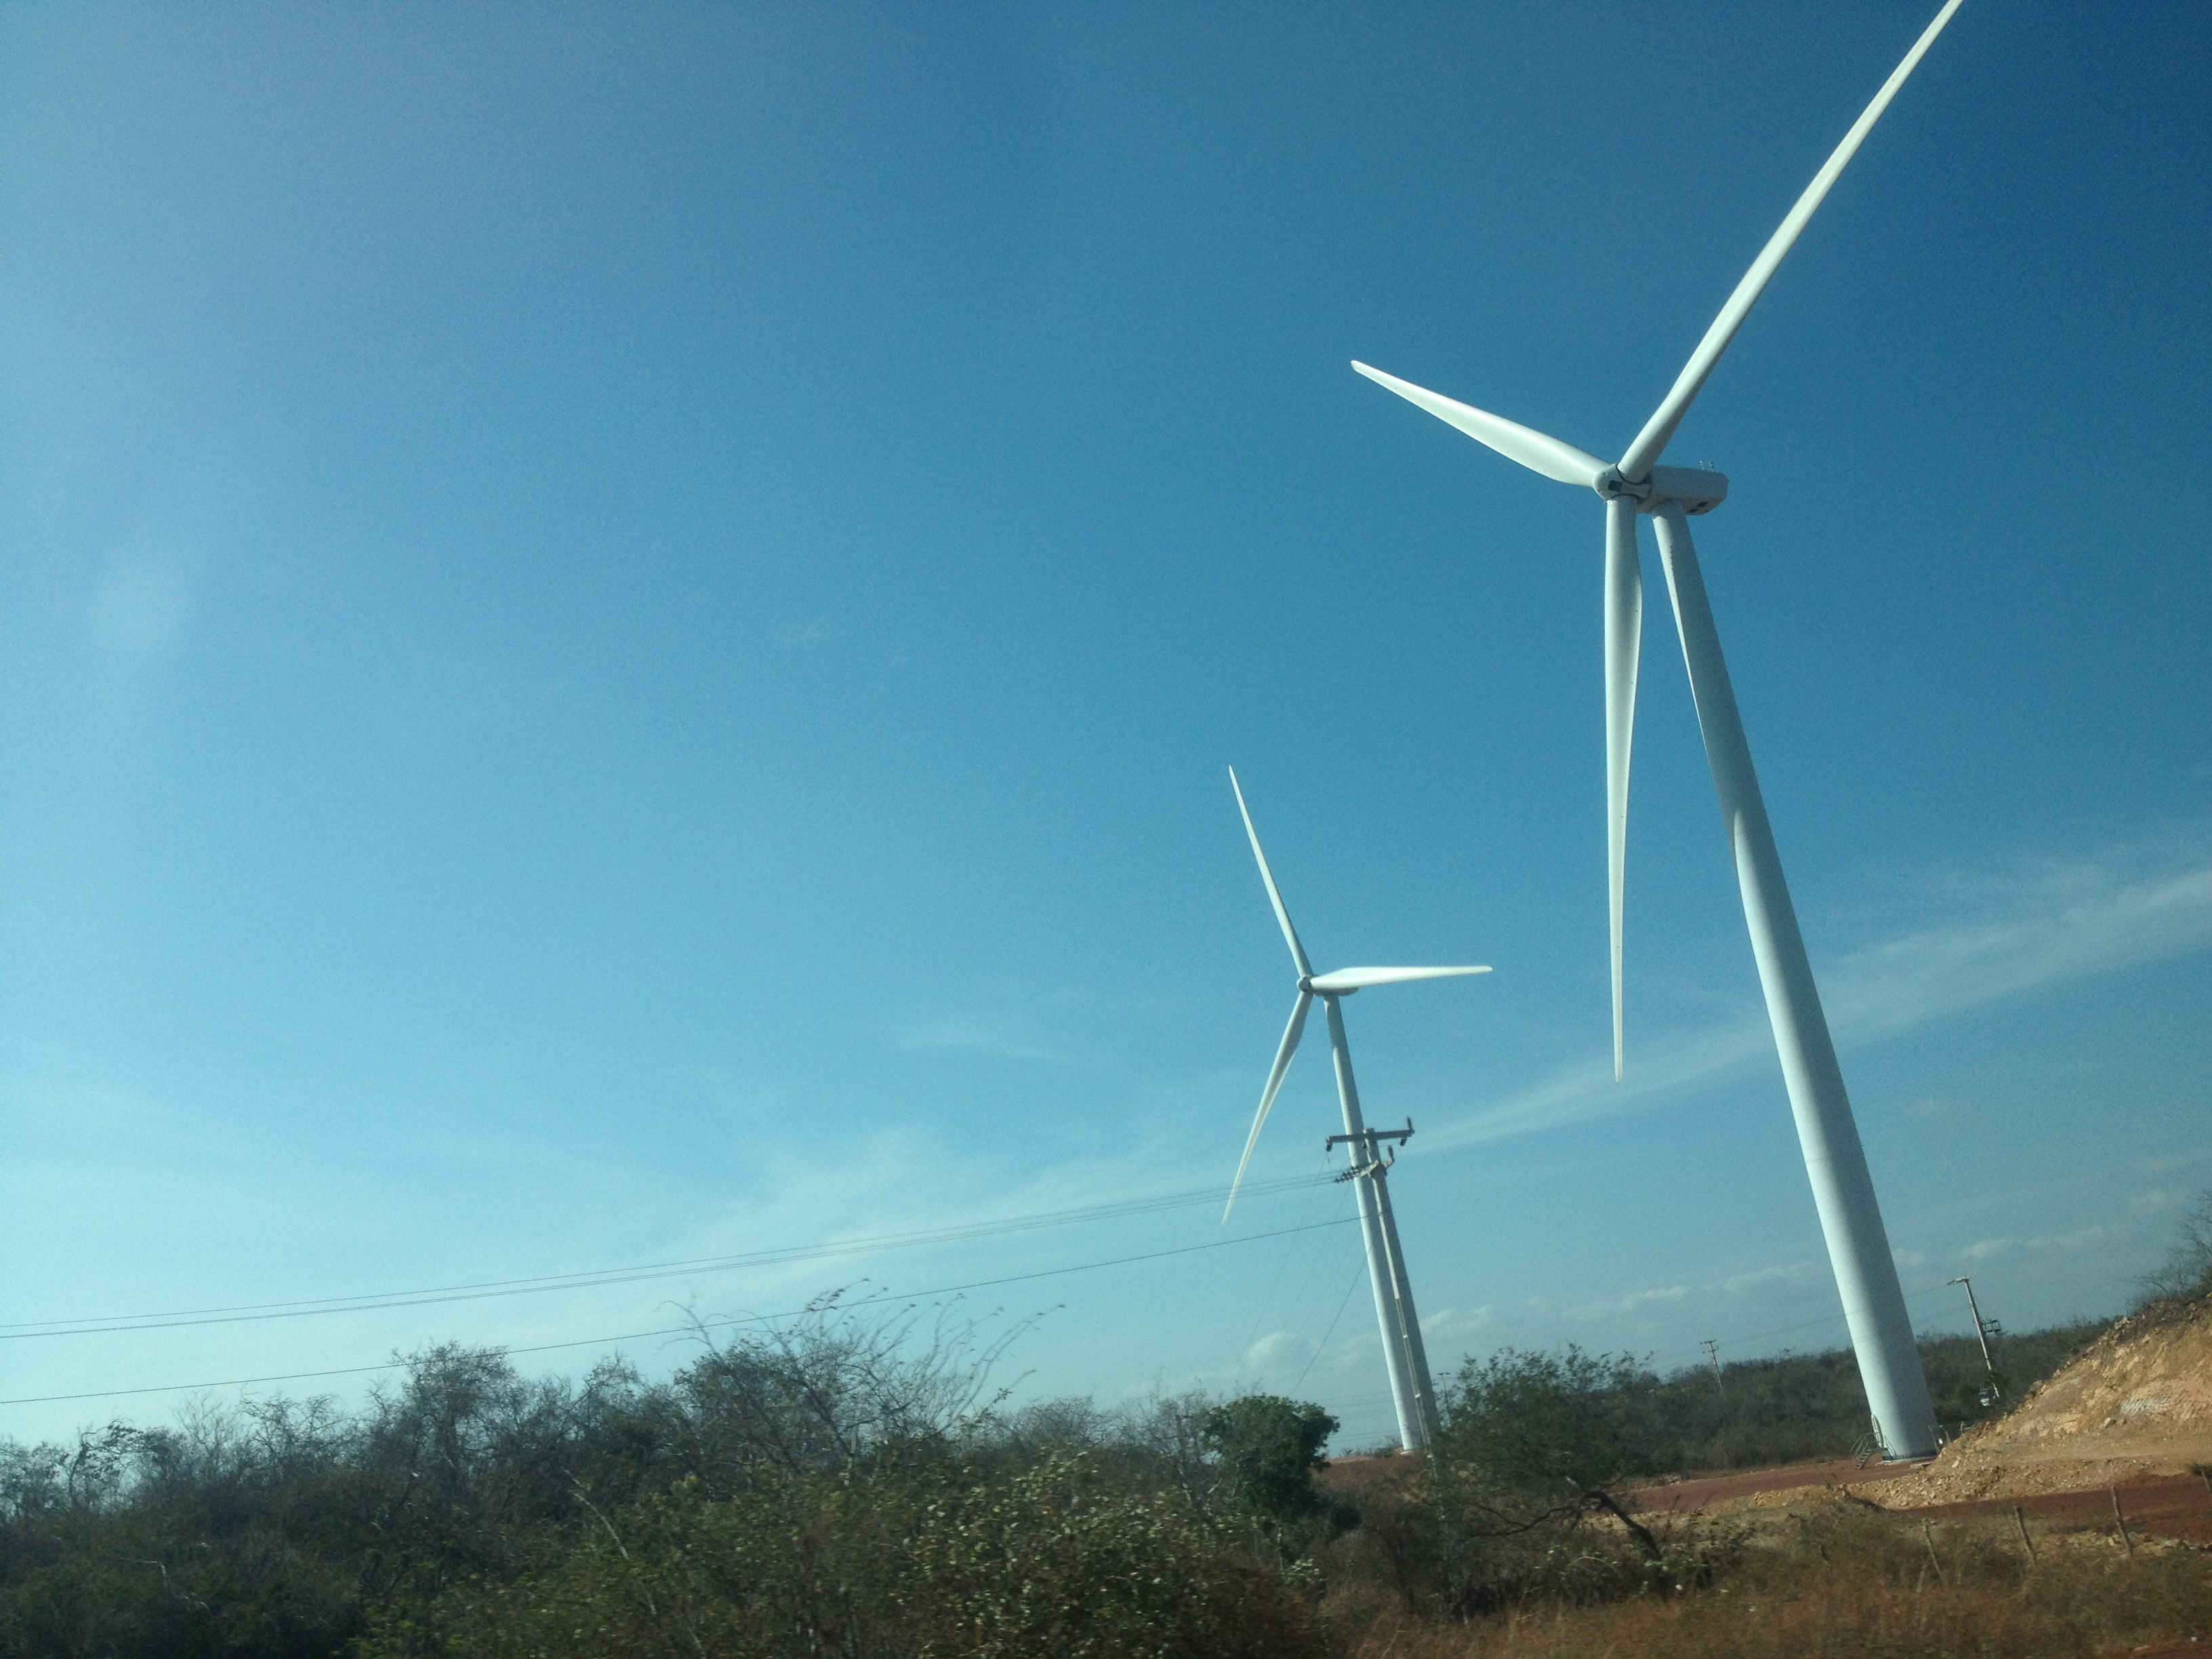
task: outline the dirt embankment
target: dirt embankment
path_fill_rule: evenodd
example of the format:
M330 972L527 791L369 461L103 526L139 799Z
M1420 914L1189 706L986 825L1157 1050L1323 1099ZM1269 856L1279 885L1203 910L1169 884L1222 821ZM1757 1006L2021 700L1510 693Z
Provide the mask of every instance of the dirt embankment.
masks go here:
M1971 1430L1929 1462L1889 1466L1810 1465L1685 1481L1635 1493L1636 1505L1649 1510L1762 1510L1785 1507L1820 1494L1856 1497L1890 1508L1919 1509L2093 1492L2103 1498L2109 1488L2172 1488L2172 1504L2212 1504L2212 1480L2180 1480L2212 1464L2212 1297L2119 1321L2002 1419Z
M1885 1485L1882 1502L1914 1506L2106 1487L2151 1475L2182 1475L2212 1462L2212 1297L2189 1304L2121 1320L1999 1420L1972 1429L1923 1468Z

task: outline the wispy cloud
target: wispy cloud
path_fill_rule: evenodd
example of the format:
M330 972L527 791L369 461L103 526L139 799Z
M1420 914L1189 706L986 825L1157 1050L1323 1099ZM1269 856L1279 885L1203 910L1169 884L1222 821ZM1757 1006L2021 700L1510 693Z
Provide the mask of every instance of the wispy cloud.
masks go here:
M1918 930L1843 957L1826 975L1826 1005L1840 1038L1856 1042L1884 1036L2041 987L2189 953L2212 945L2212 861L2148 875L2131 872L2140 856L2121 854L2102 861L2042 866L1987 891L1985 914Z
M1242 1358L1244 1371L1259 1376L1271 1376L1283 1371L1300 1370L1310 1362L1316 1351L1316 1343L1307 1336L1285 1330L1269 1334L1250 1346Z
M2097 1224L2051 1234L2018 1238L2001 1237L1980 1240L1966 1247L1962 1253L1967 1259L1978 1262L2021 1255L2069 1255L2100 1246L2133 1231L2122 1224Z
M1023 1015L968 1012L935 1014L910 1021L895 1034L898 1048L910 1051L953 1053L991 1058L1063 1062L1076 1057L1050 1040L1030 1018Z
M1739 1273L1721 1280L1715 1288L1724 1294L1736 1295L1778 1285L1793 1285L1805 1282L1819 1271L1810 1262L1793 1261Z
M1942 1097L1930 1097L1907 1102L1904 1109L1908 1115L1930 1123L1964 1127L1987 1127L1988 1116L1978 1107L1968 1102Z
M1493 1310L1488 1304L1465 1310L1447 1308L1423 1317L1419 1322L1425 1341L1440 1344L1462 1342L1493 1322Z
M1818 966L1823 1000L1840 1046L1897 1035L2033 989L2185 955L2212 945L2212 860L2197 847L2186 860L2166 859L2165 867L2144 870L2151 854L2123 848L2101 860L2066 865L2049 863L2007 877L1954 885L1952 920L1899 933ZM1426 1133L1431 1148L1476 1144L1645 1107L1772 1056L1771 1036L1762 1009L1751 1005L1729 1021L1645 1040L1632 1051L1627 1079L1616 1085L1603 1057L1563 1068L1519 1093Z
M1233 1364L1194 1371L1176 1386L1223 1395L1255 1392L1284 1393L1305 1389L1322 1377L1334 1382L1364 1374L1364 1369L1380 1364L1365 1331L1334 1331L1325 1346L1310 1334L1278 1329L1249 1344ZM1124 1398L1139 1398L1145 1391L1133 1386L1124 1390Z
M1563 1310L1564 1316L1570 1319L1580 1319L1595 1316L1619 1316L1646 1310L1654 1305L1679 1302L1689 1297L1691 1290L1686 1284L1638 1291L1620 1297L1592 1302Z
M842 637L846 629L836 617L824 614L785 623L777 629L778 642L787 647L796 647L817 644Z

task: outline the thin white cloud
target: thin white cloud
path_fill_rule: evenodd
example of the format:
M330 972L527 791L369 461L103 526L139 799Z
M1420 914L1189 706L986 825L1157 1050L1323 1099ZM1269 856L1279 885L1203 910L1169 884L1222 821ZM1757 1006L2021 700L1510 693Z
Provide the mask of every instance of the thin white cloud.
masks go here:
M1802 1283L1822 1270L1808 1262L1794 1261L1736 1274L1720 1281L1715 1288L1726 1294L1736 1295L1773 1285L1795 1285Z
M1564 1310L1562 1316L1571 1320L1599 1316L1619 1316L1643 1311L1655 1305L1681 1301L1691 1294L1690 1287L1682 1284L1630 1292L1620 1297L1592 1302Z
M947 1012L915 1020L896 1033L897 1046L909 1051L956 1053L992 1058L1064 1062L1074 1057L1049 1041L1030 1019L1023 1016L981 1012Z
M841 637L845 631L842 623L829 615L817 615L781 625L777 631L778 642L787 647L811 645Z
M1980 1240L1966 1247L1962 1255L1977 1262L2021 1255L2069 1255L2099 1246L2132 1232L2133 1229L2117 1224L2098 1224L2057 1233L2021 1238L2001 1237Z
M1421 1318L1420 1323L1425 1341L1441 1344L1462 1340L1493 1323L1493 1310L1488 1304L1465 1310L1445 1309Z
M1272 1376L1279 1372L1301 1369L1313 1358L1316 1345L1308 1337L1288 1331L1277 1331L1260 1339L1248 1348L1242 1361L1244 1370L1256 1376Z
M2045 865L2008 879L1982 882L1966 902L1975 914L1883 940L1823 964L1818 971L1825 1006L1841 1047L1889 1036L2036 988L2186 955L2212 946L2212 862L2197 848L2185 866L2139 874L2146 855L2129 848L2094 862ZM1649 1039L1632 1051L1627 1079L1616 1084L1603 1057L1565 1067L1507 1099L1425 1133L1431 1149L1468 1146L1637 1109L1755 1063L1772 1064L1772 1041L1763 1009L1752 1006L1724 1023Z
M2200 1147L2182 1152L2136 1160L2127 1166L2131 1173L2139 1176L2166 1174L2179 1170L2192 1168L2204 1162L2209 1155L2212 1155L2212 1149Z
M1379 1344L1370 1333L1336 1330L1325 1345L1309 1334L1284 1330L1269 1333L1249 1346L1233 1365L1199 1370L1188 1374L1174 1391L1189 1389L1224 1396L1255 1392L1285 1393L1312 1389L1329 1381L1364 1375L1369 1369L1380 1367ZM1134 1397L1143 1391L1133 1387L1123 1391L1123 1398Z
M1917 931L1847 956L1822 975L1829 1015L1842 1041L1866 1041L2041 987L2184 955L2212 945L2212 864L2130 880L2116 867L2136 860L2125 857L2099 864L2049 866L2026 876L1999 897L2002 912Z

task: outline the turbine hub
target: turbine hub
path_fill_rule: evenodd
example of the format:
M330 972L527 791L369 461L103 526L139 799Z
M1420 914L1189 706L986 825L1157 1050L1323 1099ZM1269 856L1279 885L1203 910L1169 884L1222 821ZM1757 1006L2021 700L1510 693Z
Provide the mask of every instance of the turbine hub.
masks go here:
M1592 487L1601 498L1609 501L1626 497L1642 501L1649 497L1650 491L1649 483L1631 483L1624 478L1618 465L1609 465L1594 480Z

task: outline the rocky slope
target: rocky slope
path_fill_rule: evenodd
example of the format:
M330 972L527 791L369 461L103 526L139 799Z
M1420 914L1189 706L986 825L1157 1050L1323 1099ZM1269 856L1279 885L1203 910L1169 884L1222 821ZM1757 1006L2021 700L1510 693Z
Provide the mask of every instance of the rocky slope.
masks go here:
M1883 1483L1880 1500L1887 1505L1921 1504L2102 1486L2145 1474L2180 1474L2212 1462L2212 1296L2119 1321L2002 1419L1968 1431L1926 1468Z

